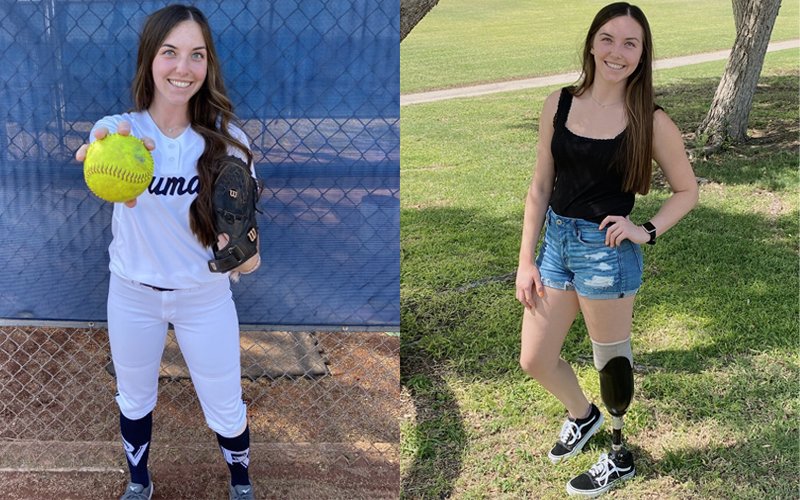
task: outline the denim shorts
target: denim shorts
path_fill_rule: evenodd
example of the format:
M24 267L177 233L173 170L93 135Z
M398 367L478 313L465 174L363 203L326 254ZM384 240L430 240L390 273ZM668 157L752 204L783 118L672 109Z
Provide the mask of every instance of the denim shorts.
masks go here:
M545 220L545 237L536 259L543 285L562 290L575 290L580 296L592 299L614 299L634 295L642 284L643 261L641 247L637 244L625 239L619 247L608 247L605 243L606 229L598 230L599 224L585 220L560 216L548 208Z

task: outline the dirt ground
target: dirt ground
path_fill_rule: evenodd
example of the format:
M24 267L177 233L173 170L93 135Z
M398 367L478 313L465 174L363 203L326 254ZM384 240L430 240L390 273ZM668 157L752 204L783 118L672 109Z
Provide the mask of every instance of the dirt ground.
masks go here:
M357 463L337 462L326 462L309 457L305 459L288 460L284 457L265 454L256 447L253 451L250 476L257 498L264 499L397 499L399 494L399 473L397 465L383 460L362 460ZM85 471L0 472L1 498L10 500L47 499L117 499L123 491L128 478L127 473L120 469L116 471ZM156 463L151 467L154 486L153 499L227 499L227 483L229 476L220 457L214 463L189 465L180 463Z
M335 332L314 334L328 367L328 375L309 377L267 377L242 381L251 432L251 476L258 498L397 498L399 494L399 338L382 333ZM109 357L105 330L21 328L0 328L0 499L79 499L118 498L127 480L126 466L118 439L118 417L114 397L114 379L104 370ZM227 470L188 380L167 378L161 379L150 462L155 486L154 499L227 499Z

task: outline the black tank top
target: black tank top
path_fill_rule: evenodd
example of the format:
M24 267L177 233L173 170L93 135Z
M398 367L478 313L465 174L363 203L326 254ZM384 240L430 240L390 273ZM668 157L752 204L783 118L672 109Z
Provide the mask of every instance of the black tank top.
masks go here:
M623 178L617 163L620 159L624 136L624 131L612 139L595 139L579 136L569 131L565 124L574 98L566 87L561 92L557 109L554 119L554 131L551 143L551 150L554 161L555 179L550 204L556 214L567 217L583 219L599 223L608 215L628 216L634 207L634 193L627 193L622 191Z

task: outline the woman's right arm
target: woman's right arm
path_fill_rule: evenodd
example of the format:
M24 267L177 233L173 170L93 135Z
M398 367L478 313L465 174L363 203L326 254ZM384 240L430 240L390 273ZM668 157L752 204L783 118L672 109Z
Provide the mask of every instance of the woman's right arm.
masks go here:
M551 142L554 128L553 123L560 94L560 90L549 95L545 100L539 122L539 132L536 162L532 180L526 198L524 212L524 217L518 268L516 278L516 298L527 308L531 309L535 308L535 300L534 293L540 297L544 297L544 288L541 281L538 269L534 263L535 250L544 222L544 218L552 192L555 175L554 163L551 151Z

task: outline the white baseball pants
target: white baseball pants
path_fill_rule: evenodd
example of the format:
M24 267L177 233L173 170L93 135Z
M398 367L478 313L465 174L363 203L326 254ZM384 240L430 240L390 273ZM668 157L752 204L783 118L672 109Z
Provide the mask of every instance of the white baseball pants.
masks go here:
M117 378L117 402L122 413L131 420L141 419L154 409L157 401L158 375L169 323L173 324L179 346L189 371L208 426L214 431L225 437L237 437L246 428L246 407L242 400L239 333L238 319L228 280L219 280L211 284L185 290L157 291L139 283L121 278L111 273L108 302L108 326L112 357Z

